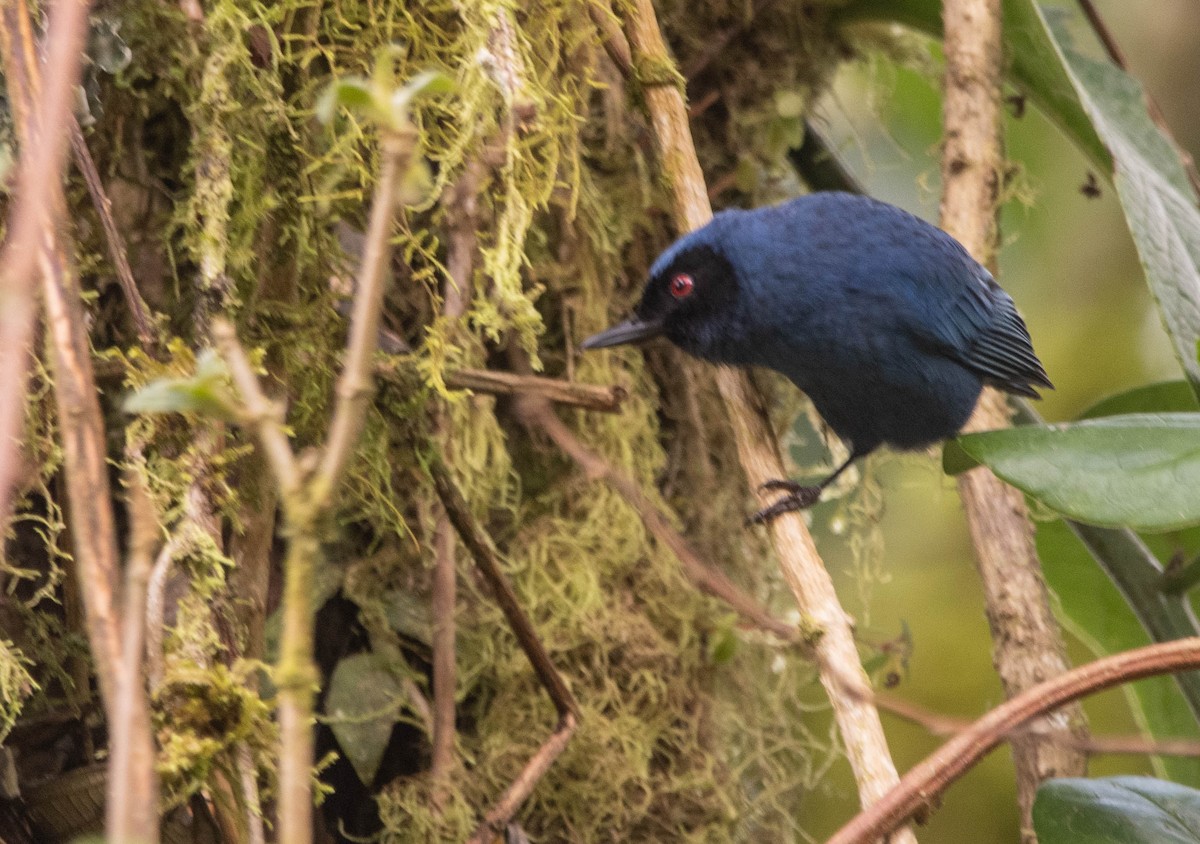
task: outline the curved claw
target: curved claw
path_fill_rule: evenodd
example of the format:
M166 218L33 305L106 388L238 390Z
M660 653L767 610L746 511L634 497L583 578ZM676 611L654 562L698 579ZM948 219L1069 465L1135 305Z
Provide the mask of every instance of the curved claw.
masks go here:
M765 524L782 514L789 512L806 509L816 503L822 493L822 488L818 486L802 486L798 484L790 485L794 482L770 482L788 484L782 488L792 489L791 493L751 515L746 522L747 526L759 524Z
M787 479L774 479L763 482L758 488L758 492L777 491L785 491L789 493L796 494L807 488L803 485L795 481Z

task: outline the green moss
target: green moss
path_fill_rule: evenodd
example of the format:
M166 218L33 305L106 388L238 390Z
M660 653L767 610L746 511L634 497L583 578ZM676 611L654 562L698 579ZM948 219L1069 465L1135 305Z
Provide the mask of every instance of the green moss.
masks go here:
M89 140L105 174L125 187L140 254L162 277L139 273L172 338L158 359L124 347L130 334L118 308L95 311L127 388L191 372L211 315L233 316L271 394L286 401L289 433L302 458L325 437L346 328L329 281L356 263L335 238L335 222L362 229L378 155L371 128L344 114L324 128L310 110L331 75L366 74L380 45L400 43L399 78L436 66L456 77L454 96L421 100L412 114L434 179L428 198L406 209L393 234L395 277L385 317L415 349L398 378L381 387L324 538L343 596L355 604L370 647L422 684L422 625L398 625L392 596L427 605L436 499L421 465L436 448L452 468L472 509L495 538L514 589L582 707L580 729L520 813L522 827L542 840L776 840L794 832L794 807L836 756L836 742L807 726L821 694L801 654L729 625L727 609L698 593L624 500L515 421L509 401L450 390L445 374L461 367L503 366L510 348L553 376L625 385L630 396L619 416L557 409L578 438L636 481L711 562L774 610L792 604L759 535L738 530L745 507L736 455L708 371L664 349L576 357L575 341L629 310L653 255L669 241L666 185L651 159L646 121L606 58L588 0L538 0L525 4L357 0L206 3L204 23L186 23L174 5L140 0L123 5L120 22L133 61L102 87L103 110ZM427 776L391 783L378 795L385 841L462 840L555 726L555 714L499 610L460 550L458 618L459 769L440 812L432 810ZM165 672L154 701L164 781L173 801L209 785L241 741L269 779L273 727L238 653L241 604L227 594L226 577L235 563L213 535L195 530L173 566L184 587L166 638ZM822 4L769 4L692 79L695 92L720 91L722 105L692 125L707 172L717 179L748 156L771 164L764 138L779 115L777 91L811 103L845 48L825 26ZM127 456L111 455L146 481L166 534L188 523L189 490L201 489L223 523L238 531L246 500L236 479L250 445L242 432L196 416L121 417L113 411L111 430L124 429ZM59 588L62 520L50 480L59 467L53 423L40 393L31 404L28 441L40 472L13 524L35 532L46 558L42 600ZM467 316L460 325L440 317L452 218L445 197L471 160L486 162L479 190L479 247ZM683 67L709 52L713 35L744 26L752 5L742 2L660 3L666 34ZM97 232L82 231L86 287L101 289L106 260ZM674 66L642 64L641 84L683 84ZM22 649L46 671L66 660L60 653ZM732 653L716 663L709 640L733 635ZM869 500L853 525L872 522ZM861 559L876 560L870 533ZM780 399L789 423L795 399Z

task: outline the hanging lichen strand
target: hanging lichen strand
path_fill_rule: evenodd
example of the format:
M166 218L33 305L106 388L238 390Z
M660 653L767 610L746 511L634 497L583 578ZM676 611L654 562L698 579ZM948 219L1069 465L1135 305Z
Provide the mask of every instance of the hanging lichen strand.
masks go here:
M385 320L413 349L399 375L381 387L328 535L324 593L352 606L355 632L321 631L325 680L339 656L368 650L426 690L434 493L422 466L435 441L429 421L435 402L445 408L444 456L472 509L495 539L520 601L582 708L581 726L517 818L539 840L775 840L794 826L800 799L838 754L832 739L809 719L821 696L802 657L761 633L738 630L734 613L687 583L669 549L655 544L626 500L520 425L506 402L446 388L446 373L463 367L534 368L553 376L628 388L620 415L557 410L582 442L634 479L659 507L672 508L704 556L770 607L782 607L762 543L741 528L742 486L714 391L703 372L662 349L573 358L575 341L628 308L650 260L670 238L638 102L639 90L609 60L595 19L614 15L606 3L355 0L205 3L203 20L186 20L175 4L141 0L107 11L132 53L129 66L95 83L97 122L87 138L114 195L143 294L175 338L162 362L130 349L133 333L109 287L100 236L81 225L81 264L87 289L99 290L93 338L131 385L191 372L211 315L234 317L245 345L259 350L271 393L283 397L297 448L322 440L346 329L337 301L373 184L375 138L346 112L327 127L313 119L313 105L332 76L369 75L379 47L399 43L397 78L437 67L456 79L453 96L421 101L413 113L429 178L408 184ZM750 202L781 189L779 143L794 127L796 100L810 101L845 48L823 25L821 4L667 1L662 20L684 67L694 69L694 99L711 98L695 122L702 159L713 181L753 164L758 181L741 179L731 197ZM399 749L410 776L375 782L385 841L461 840L554 727L554 710L495 604L464 558L458 563L458 770L448 802L435 812L422 768L428 736ZM245 685L240 596L223 595L229 551L198 540L176 567L189 585L167 634L155 722L184 736L165 745L163 762L175 800L233 770L230 744L210 734L220 728L252 748L265 781L273 768L266 711ZM246 442L236 430L199 458L195 443L214 423L204 416L123 418L110 380L109 425L127 428L166 530L178 522L198 477L228 536L247 525ZM440 317L455 210L449 192L471 165L478 168L478 253L464 326ZM58 512L41 481L22 518ZM643 84L680 83L669 68L636 68ZM222 724L204 723L196 698L221 702ZM403 699L396 718L420 724ZM25 649L44 668L64 663ZM92 215L78 196L79 220Z

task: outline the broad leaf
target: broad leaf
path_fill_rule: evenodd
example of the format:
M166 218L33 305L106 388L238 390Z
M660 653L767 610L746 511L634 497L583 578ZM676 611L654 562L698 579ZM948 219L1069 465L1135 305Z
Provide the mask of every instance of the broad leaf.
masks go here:
M1022 427L960 436L957 443L969 456L990 467L995 474L1064 515L1090 524L1127 527L1149 531L1171 530L1200 522L1200 414L1139 414L1090 420L1066 425Z
M334 671L325 705L327 721L345 755L364 784L371 785L380 764L393 727L397 721L403 693L399 680L378 655L362 652L341 660Z
M1196 358L1196 346L1200 333L1200 210L1176 148L1147 115L1143 91L1137 81L1108 61L1094 59L1074 49L1069 25L1080 13L1044 8L1038 11L1084 108L1115 162L1115 185L1151 289L1181 365L1194 390L1200 391L1200 365Z
M1200 840L1200 792L1165 781L1147 777L1124 776L1100 779L1065 778L1049 780L1039 788L1033 809L1034 826L1040 844L1197 844Z

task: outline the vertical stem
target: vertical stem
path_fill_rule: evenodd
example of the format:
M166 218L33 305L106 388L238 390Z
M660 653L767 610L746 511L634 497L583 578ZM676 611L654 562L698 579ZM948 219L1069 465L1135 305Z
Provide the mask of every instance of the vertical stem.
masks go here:
M315 513L301 502L284 500L292 531L284 567L283 622L280 655L275 671L275 681L278 691L278 712L280 731L279 769L279 841L288 844L312 844L312 787L314 700L319 678L313 658L314 575L320 549L315 530Z
M858 786L863 806L873 803L898 781L877 710L871 701L871 688L854 643L850 618L842 608L831 581L800 514L791 513L772 521L771 537L784 574L796 598L807 630L812 633L813 648L822 682L830 701ZM644 92L659 151L660 165L674 192L677 225L685 231L700 227L711 219L711 206L692 140L685 103L677 86L650 83ZM768 479L785 477L777 441L765 412L761 396L743 372L721 366L717 371L717 383L733 428L739 458L751 489L757 489ZM629 43L638 59L660 64L669 60L650 0L637 0L626 22ZM891 844L916 841L910 829L898 830Z
M1001 147L1001 0L944 0L945 68L942 226L982 262L994 267L998 240L997 207L1003 161ZM1002 483L984 467L962 475L959 483L986 597L988 618L993 638L993 659L1008 697L1069 669L1061 634L1051 610L1022 493ZM1078 704L1044 717L1038 727L1013 740L1024 841L1035 841L1030 813L1038 784L1047 777L1083 774L1087 759L1076 743L1061 740L1084 723ZM1009 418L1004 397L988 387L966 429L981 430L1008 426Z

